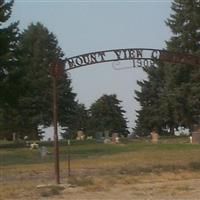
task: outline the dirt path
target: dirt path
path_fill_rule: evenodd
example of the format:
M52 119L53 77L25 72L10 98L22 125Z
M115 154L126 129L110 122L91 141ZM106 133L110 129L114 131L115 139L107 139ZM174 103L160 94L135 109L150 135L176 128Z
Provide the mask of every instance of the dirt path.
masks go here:
M115 186L110 185L111 188L112 189L98 186L92 186L85 188L80 187L76 188L67 188L58 196L53 197L48 199L55 200L65 200L63 199L72 200L200 200L200 179L190 179L188 180L176 180L164 181L162 180L151 183L149 181L145 183L139 183L121 184L113 185Z
M77 176L74 182L74 187L67 187L63 190L58 190L55 188L48 190L35 188L39 184L47 184L51 179L47 178L47 174L50 178L51 174L46 172L37 174L38 179L33 178L33 172L15 176L15 179L10 179L9 175L13 177L11 173L7 174L8 178L4 179L0 186L2 187L0 194L0 199L3 200L71 200L200 200L200 173L197 171L180 171L176 173L172 172L152 173L141 173L137 175L128 174L122 175L105 175L97 174L92 176L86 175L84 173ZM63 179L63 183L67 183L67 180Z
M43 164L41 165L23 165L12 167L4 167L0 168L0 200L200 200L200 172L198 168L196 169L169 168L171 165L166 165L162 168L154 168L150 165L145 165L146 168L137 168L136 166L132 167L124 164L119 166L99 168L73 168L71 179L68 178L66 170L61 171L62 178L61 179L63 185L70 184L75 187L66 187L62 190L54 186L54 175L51 165ZM51 183L53 187L46 187L38 189L36 186L42 184L46 185Z

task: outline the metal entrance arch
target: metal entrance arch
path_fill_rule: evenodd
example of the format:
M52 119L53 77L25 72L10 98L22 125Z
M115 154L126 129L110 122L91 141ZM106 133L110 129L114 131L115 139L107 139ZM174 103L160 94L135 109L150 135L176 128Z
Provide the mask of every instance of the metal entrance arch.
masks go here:
M174 52L163 50L156 49L140 48L129 48L125 49L117 49L101 51L93 52L80 55L68 58L64 60L59 60L52 63L51 69L51 73L53 80L53 111L54 133L54 144L55 166L55 173L56 183L59 184L60 182L59 154L58 136L57 123L57 80L61 73L63 65L65 65L65 70L68 71L77 68L85 66L90 65L101 63L121 61L132 60L133 62L133 67L149 67L153 65L158 61L168 62L174 64L178 63L183 64L187 64L193 66L200 66L200 58L199 56L186 53ZM68 175L70 175L70 167L68 170Z
M85 66L90 65L101 63L112 62L121 61L132 60L133 62L133 67L149 67L153 65L157 61L169 62L170 63L176 64L176 63L192 65L193 66L200 66L200 58L199 56L187 53L174 52L163 50L156 49L140 48L128 48L124 49L117 49L101 51L93 52L80 55L64 59L66 68L67 71L73 69Z

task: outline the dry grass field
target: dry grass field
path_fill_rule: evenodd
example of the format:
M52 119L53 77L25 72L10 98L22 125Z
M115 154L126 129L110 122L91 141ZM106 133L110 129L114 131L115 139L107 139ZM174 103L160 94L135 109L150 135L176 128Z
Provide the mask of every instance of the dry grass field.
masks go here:
M181 140L168 139L156 144L151 144L147 141L135 141L127 143L117 144L89 144L73 145L71 148L71 176L67 177L67 164L66 157L67 147L61 147L61 184L59 187L54 184L54 168L52 158L47 158L41 159L38 155L38 150L20 149L1 149L0 154L1 163L0 170L0 200L30 200L34 199L65 200L101 200L112 200L135 200L150 200L157 199L168 200L175 199L186 200L190 199L194 200L200 199L200 145L190 145L185 139ZM40 188L35 187L42 184L47 186ZM13 155L20 159L15 158L13 159ZM48 151L52 151L51 146Z

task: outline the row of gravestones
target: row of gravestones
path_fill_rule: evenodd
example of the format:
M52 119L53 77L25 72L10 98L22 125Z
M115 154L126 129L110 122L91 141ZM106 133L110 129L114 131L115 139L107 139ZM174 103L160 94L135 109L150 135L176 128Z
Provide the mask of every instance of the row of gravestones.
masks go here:
M97 142L103 142L107 144L112 143L119 143L119 134L117 133L112 133L112 134L111 138L108 131L103 132L105 133L100 132L96 132L95 137Z
M192 144L200 144L200 125L194 125L192 129L192 130L191 134L189 138L189 142ZM157 143L159 139L159 135L154 129L151 133L151 139L152 143Z
M106 132L96 132L95 134L95 138L96 142L103 143L118 143L119 141L119 134L117 133L113 133L111 137L109 135L109 131L104 131ZM200 144L200 125L194 125L191 134L189 138L190 139L190 143L195 144ZM159 139L159 135L154 129L151 133L151 139L152 143L157 143ZM77 140L83 140L85 139L85 135L84 135L83 131L78 131L77 134Z
M98 142L103 143L101 142L108 143L118 143L119 141L119 134L117 133L113 133L111 137L110 136L109 131L104 131L106 132L96 132L95 134L95 138L96 142ZM79 140L84 140L86 139L85 135L83 131L79 131L78 130L76 139ZM92 137L88 138L91 139L91 138Z

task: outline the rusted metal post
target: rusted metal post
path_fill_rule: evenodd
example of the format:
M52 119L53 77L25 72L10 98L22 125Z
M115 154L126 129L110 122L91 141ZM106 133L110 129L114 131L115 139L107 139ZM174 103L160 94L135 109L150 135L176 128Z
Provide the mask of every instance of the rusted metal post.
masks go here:
M68 139L68 157L67 155L68 159L68 178L71 174L71 157L70 152L71 154L70 150L71 151L70 147L71 143L70 139Z
M61 75L61 71L60 66L61 68L59 61L57 61L51 64L51 73L53 81L53 117L54 135L54 157L55 175L56 183L59 184L60 184L60 175L59 158L59 151L58 134L58 105L57 92L58 94L57 87L57 80L60 75Z
M58 113L57 112L57 79L55 75L53 78L53 118L54 134L54 154L55 164L54 162L55 168L55 173L56 183L59 184L60 184L60 177L59 160L59 152L58 135L57 118Z

